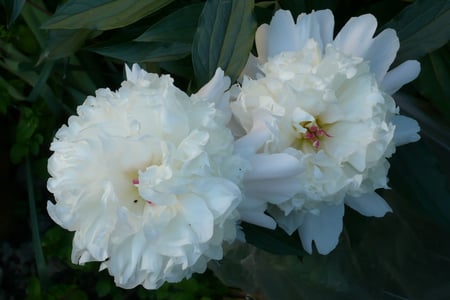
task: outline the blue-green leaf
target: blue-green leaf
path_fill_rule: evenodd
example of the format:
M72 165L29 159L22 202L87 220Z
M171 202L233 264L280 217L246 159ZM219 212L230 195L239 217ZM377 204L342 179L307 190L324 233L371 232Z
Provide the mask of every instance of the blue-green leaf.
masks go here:
M385 24L384 28L392 28L396 30L400 40L400 48L395 62L401 62L410 59L417 59L430 52L446 44L450 38L450 1L446 0L437 0L433 1L421 0L417 0L400 12L398 16L391 21Z
M47 21L43 27L47 29L76 29L83 28L97 30L105 30L122 27L131 24L148 15L155 12L172 2L174 0L147 0L143 1L127 0L98 0L94 1L88 0L69 0L57 9L54 16Z
M428 99L442 114L446 116L447 119L450 123L450 48L450 44L449 44L425 56L420 60L421 64L421 73L415 82L415 86L421 95Z
M196 3L184 7L172 13L159 21L148 29L134 41L147 42L173 42L171 41L191 43L193 39L197 26L199 17L204 5L203 3Z
M190 44L182 43L156 42L147 43L143 42L124 42L126 43L112 44L87 48L87 50L103 55L129 62L157 62L175 60L188 56L190 54L191 46Z
M7 20L7 25L8 27L12 25L20 14L25 3L25 0L4 0L5 9Z
M194 70L197 84L200 86L208 82L215 72L218 67L224 70L226 75L230 76L233 81L237 79L246 63L253 43L254 35L256 28L256 22L253 10L254 4L252 0L242 0L238 1L224 0L212 0L207 1L200 17L199 25L194 37L192 52Z

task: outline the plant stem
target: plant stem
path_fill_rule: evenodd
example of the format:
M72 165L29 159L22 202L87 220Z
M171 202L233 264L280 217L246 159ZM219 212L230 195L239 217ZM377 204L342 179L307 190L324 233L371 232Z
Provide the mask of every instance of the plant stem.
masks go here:
M35 255L35 259L37 271L39 277L42 285L47 281L46 265L42 249L41 244L37 215L34 191L33 181L30 162L29 157L27 157L25 162L26 176L27 187L29 204L30 215L30 219L32 235L32 241Z

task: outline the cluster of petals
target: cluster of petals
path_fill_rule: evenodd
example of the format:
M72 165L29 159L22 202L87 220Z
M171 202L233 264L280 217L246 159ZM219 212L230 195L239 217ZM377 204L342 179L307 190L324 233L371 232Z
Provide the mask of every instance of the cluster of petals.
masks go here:
M244 178L246 200L262 207L266 204L269 213L288 234L298 231L305 251L312 252L313 241L319 253L326 254L336 247L342 229L345 204L365 215L380 217L391 210L388 204L374 190L387 187L388 159L394 152L396 146L418 140L418 124L412 119L398 115L398 110L391 95L403 85L417 77L420 67L417 61L407 61L393 69L389 70L399 48L399 43L395 30L386 29L373 38L377 25L376 19L368 14L350 19L333 39L334 17L329 9L299 15L295 23L289 11L278 10L272 19L270 25L264 24L258 28L255 39L258 57L251 56L244 71L240 92L232 105L233 114L243 129L242 135L236 142L236 148L247 155L283 155L274 171L277 181L256 180ZM273 197L273 190L278 191L277 197Z
M238 156L233 154L233 137L230 130L225 126L230 116L216 107L228 102L230 81L219 68L213 79L196 94L189 96L174 86L171 76L151 74L134 65L132 69L126 68L127 78L116 92L106 89L97 89L95 97L90 96L77 109L77 115L69 117L68 126L64 125L58 130L51 146L53 153L48 162L48 170L51 177L48 181L48 190L54 194L55 202L48 201L48 211L53 220L65 229L75 232L73 243L72 262L79 264L92 261L99 261L115 279L117 285L124 288L132 288L140 284L149 289L159 288L164 282L176 282L189 277L195 272L205 272L207 261L222 258L224 242L231 242L236 238L238 217L237 207L241 200L240 184L245 165Z

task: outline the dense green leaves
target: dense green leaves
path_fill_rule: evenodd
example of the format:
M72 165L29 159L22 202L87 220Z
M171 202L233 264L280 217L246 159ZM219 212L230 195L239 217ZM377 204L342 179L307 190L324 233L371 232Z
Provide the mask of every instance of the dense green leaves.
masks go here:
M196 81L198 86L202 86L214 75L215 71L218 67L222 68L225 72L225 74L231 77L232 81L236 80L246 63L254 40L254 33L256 29L256 22L253 11L253 0L247 0L233 1L229 0L211 0L206 3L200 18L198 28L195 35L192 49L193 63Z
M11 26L20 14L25 3L25 0L4 0L5 11L7 15L7 26Z
M426 54L446 44L450 38L450 2L446 0L436 0L432 1L422 0L418 0L407 7L394 19L386 24L384 28L392 28L396 30L399 37L401 46L396 59L397 63L410 59L417 59Z
M156 11L172 2L174 0L148 0L144 1L126 0L99 0L95 1L85 0L70 0L56 10L56 14L44 24L44 28L51 29L77 29L82 28L98 30L105 30L122 27L130 24Z

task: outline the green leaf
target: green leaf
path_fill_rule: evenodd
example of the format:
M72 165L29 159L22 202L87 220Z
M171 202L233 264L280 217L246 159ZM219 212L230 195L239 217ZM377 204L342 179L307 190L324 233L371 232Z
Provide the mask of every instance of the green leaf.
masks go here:
M44 12L38 8L45 7L45 5L42 0L33 0L33 6L29 2L24 7L22 11L22 16L28 26L27 27L32 31L34 36L42 48L44 47L46 35L46 31L41 29L41 25L50 17Z
M445 46L427 55L421 59L421 72L418 78L414 82L414 84L419 93L432 102L432 103L442 114L446 116L448 121L450 121L450 47L450 43Z
M54 16L42 26L47 29L78 29L83 28L97 30L107 30L126 26L137 21L142 18L157 11L161 8L172 2L174 0L148 0L144 1L126 0L98 0L94 1L88 0L70 0L57 9Z
M419 203L433 218L438 223L450 230L450 194L449 187L446 176L439 170L439 163L435 156L426 146L423 142L419 142L410 144L405 147L399 147L391 160L390 179L391 185L410 200ZM448 151L446 156L448 157Z
M124 42L126 43L101 45L100 46L85 48L87 50L106 56L129 62L157 62L175 60L188 56L190 54L191 44L172 42L152 42L148 43L142 42Z
M12 25L20 14L22 10L25 3L25 0L4 0L4 4L6 13L7 21L7 25L8 27Z
M449 24L450 14L450 2L447 0L438 0L432 1L422 0L418 0L405 8L397 17L383 26L383 28L392 28L396 30L400 41L400 48L396 60L397 63L410 59L417 59L430 52L446 44L450 38L450 28Z
M290 255L303 256L307 253L304 252L300 242L297 236L290 236L280 229L271 230L250 224L244 223L242 225L245 235L247 242L254 245L259 248L274 254L283 255Z
M40 57L38 64L45 59L57 59L62 58L73 55L77 50L81 48L85 41L92 32L92 30L85 29L71 30L59 29L54 30L50 30L47 38L45 47Z
M153 25L134 41L147 42L172 42L174 41L179 42L192 43L193 38L197 27L199 17L204 5L203 3L196 3L184 7L170 14Z
M253 10L254 4L252 0L242 0L238 1L224 0L222 1L216 0L207 1L200 17L199 25L194 37L192 52L193 64L197 86L201 86L210 80L218 67L224 70L226 75L230 76L233 82L237 79L246 63L253 44L254 35L256 28L256 22Z

